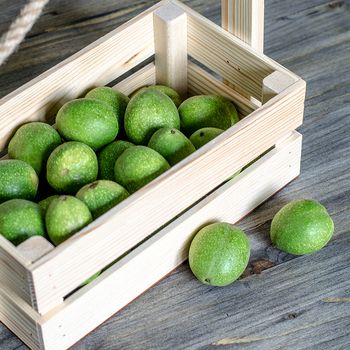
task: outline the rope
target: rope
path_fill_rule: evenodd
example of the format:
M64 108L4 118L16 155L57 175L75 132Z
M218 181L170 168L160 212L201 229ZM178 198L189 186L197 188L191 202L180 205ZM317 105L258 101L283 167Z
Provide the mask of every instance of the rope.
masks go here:
M19 15L12 23L9 28L8 32L1 36L0 41L0 65L4 63L9 56L17 49L18 45L22 42L26 35L32 27L40 15L44 7L48 2L50 0L30 0L21 11Z

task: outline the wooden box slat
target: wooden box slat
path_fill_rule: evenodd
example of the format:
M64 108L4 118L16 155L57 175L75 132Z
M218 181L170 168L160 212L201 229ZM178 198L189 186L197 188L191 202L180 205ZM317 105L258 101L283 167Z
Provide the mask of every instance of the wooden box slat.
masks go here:
M32 294L30 280L30 275L28 268L31 262L27 259L26 259L19 253L14 245L1 235L0 236L0 286L4 287L12 294L16 295L22 299L26 302L30 304L32 303Z

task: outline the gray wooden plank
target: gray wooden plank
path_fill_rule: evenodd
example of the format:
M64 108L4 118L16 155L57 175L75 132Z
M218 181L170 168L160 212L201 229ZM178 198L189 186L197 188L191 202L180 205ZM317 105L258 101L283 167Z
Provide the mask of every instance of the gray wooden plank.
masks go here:
M282 64L304 77L308 83L305 122L300 130L304 135L302 173L299 178L240 223L249 235L253 249L251 263L246 275L254 274L227 288L212 288L200 285L191 275L186 264L108 321L74 347L76 349L197 349L202 348L259 349L350 349L349 322L349 302L324 303L323 298L350 297L348 244L350 197L350 163L349 159L350 143L350 68L349 64L350 44L350 1L302 0L291 1L266 0L266 29L265 52ZM122 1L85 1L52 0L41 18L19 50L0 71L0 96L4 95L130 18L156 1L128 1L126 6ZM323 251L314 255L296 258L272 248L268 239L270 221L276 211L289 200L302 197L315 198L325 204L334 218L337 238ZM188 0L188 4L218 23L220 16L220 5L218 1ZM23 1L0 0L0 32L10 23L9 18L19 11ZM13 349L23 345L4 328L0 326L0 349ZM225 338L242 338L241 343L224 345L211 345ZM257 274L262 268L278 265L262 273Z

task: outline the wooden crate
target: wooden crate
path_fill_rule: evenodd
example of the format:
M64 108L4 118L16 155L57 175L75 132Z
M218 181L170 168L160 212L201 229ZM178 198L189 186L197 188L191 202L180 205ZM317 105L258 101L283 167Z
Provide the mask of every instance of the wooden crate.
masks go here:
M184 94L217 94L225 96L236 104L242 120L215 139L175 166L66 241L54 249L44 241L37 242L32 238L17 248L0 235L0 319L32 349L65 349L73 344L154 284L184 261L187 257L188 245L196 230L204 224L219 220L236 222L296 177L300 169L301 135L294 131L302 123L306 82L225 30L209 21L181 3L174 0L161 2L87 47L4 98L0 102L0 150L4 149L15 129L24 122L51 119L63 103L81 95L94 86L110 84L127 94L141 86L157 83L170 85ZM120 256L124 256L107 269L94 281L83 288L77 289L82 282L98 271L108 266ZM264 156L228 182L230 176L270 149ZM28 256L25 247L37 243L44 250ZM225 0L232 5L240 1ZM150 62L141 68L140 63ZM125 77L132 69L134 73Z

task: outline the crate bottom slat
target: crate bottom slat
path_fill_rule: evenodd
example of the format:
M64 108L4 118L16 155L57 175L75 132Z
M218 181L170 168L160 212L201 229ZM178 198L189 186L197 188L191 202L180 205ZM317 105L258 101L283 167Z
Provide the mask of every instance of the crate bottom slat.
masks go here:
M4 315L14 308L9 298L2 298L0 309L2 321L32 348L36 349L37 342L32 341L33 323L37 323L39 332L37 338L43 340L42 348L49 350L56 350L65 349L76 342L144 292L173 270L187 258L188 247L193 235L202 225L215 221L237 222L291 181L298 176L300 170L301 142L302 136L294 131L276 147L239 175L222 186L171 223L114 265L93 282L81 289L65 300L63 304L44 315L28 323L35 312L28 313L27 308L21 310L21 305L17 306L21 312L16 312L16 323L10 322L8 318L4 319Z

